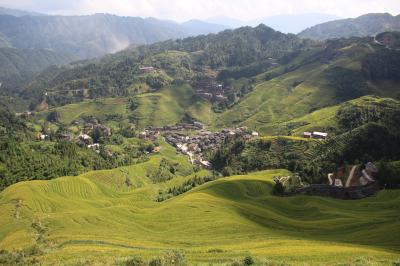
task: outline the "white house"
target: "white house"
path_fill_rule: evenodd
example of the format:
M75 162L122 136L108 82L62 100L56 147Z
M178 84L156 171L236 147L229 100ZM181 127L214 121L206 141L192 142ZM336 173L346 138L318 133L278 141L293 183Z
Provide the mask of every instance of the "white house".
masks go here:
M319 132L315 131L312 133L312 137L316 139L326 139L328 135L328 133L323 132Z

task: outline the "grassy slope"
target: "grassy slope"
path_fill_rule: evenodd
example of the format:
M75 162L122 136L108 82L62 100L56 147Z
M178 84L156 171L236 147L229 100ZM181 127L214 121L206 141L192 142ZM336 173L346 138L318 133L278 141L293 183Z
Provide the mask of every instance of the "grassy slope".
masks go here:
M310 69L310 71L301 70L296 73L290 73L266 82L260 84L243 100L233 108L222 114L218 122L222 125L232 125L236 123L265 131L263 128L267 123L271 123L287 121L299 116L305 115L310 112L311 107L318 108L331 104L331 98L328 91L323 91L319 88L305 82L294 88L290 85L298 79L301 79L301 76L310 76L315 69Z
M164 88L158 92L152 93L138 94L139 106L134 112L135 116L139 119L139 127L146 127L151 125L158 126L173 124L178 123L183 117L186 112L198 120L211 125L214 118L210 104L196 96L192 88L186 84L181 86L171 86ZM60 113L60 121L67 124L83 116L87 116L91 115L100 119L105 119L107 115L115 114L120 115L124 118L127 119L131 112L127 109L128 98L104 98L96 100L86 100L82 102L74 104L70 104L60 107L54 109Z
M109 114L117 114L125 116L127 115L127 110L126 105L129 99L123 98L102 98L104 99L92 100L86 100L82 102L73 104L69 104L55 109L60 115L60 121L66 124L70 123L74 120L78 119L83 116L90 116L90 115L103 119Z
M291 134L295 136L301 136L303 132L308 131L318 131L320 130L325 131L330 128L337 128L336 114L340 107L347 103L347 102L340 104L320 109L313 112L305 115L301 117L290 120L286 122L280 123L275 123L265 126L266 131L277 132L280 128L284 128L291 124L294 125L298 124L291 129ZM368 96L364 96L350 101L348 102L360 106L373 106L374 104L378 104L387 98L379 98Z
M144 127L152 125L159 126L178 123L184 116L186 112L196 119L205 123L210 124L213 119L213 115L210 104L196 96L192 88L186 84L181 86L172 86L164 88L160 92L143 94L139 96L139 107L135 110L135 114L139 119L139 126Z
M373 53L375 48L368 44L358 45L353 44L340 50L343 54L334 58L334 60L323 62L319 61L315 61L311 63L304 63L306 58L314 56L315 51L307 52L302 53L289 64L285 67L296 67L295 70L268 81L263 81L263 75L259 75L256 80L260 81L253 91L232 108L219 116L216 122L218 126L231 126L237 124L255 128L264 133L276 134L275 125L298 119L316 110L331 106L330 112L335 109L334 105L338 104L337 98L334 92L326 78L324 71L336 67L340 67L355 70L360 70L361 66L361 60L367 53ZM373 83L369 82L371 93L385 97L391 97L398 96L398 82L380 81ZM280 72L282 67L273 71Z
M249 252L260 261L267 259L278 262L309 263L325 265L335 262L370 262L386 264L400 259L400 228L398 208L400 201L400 191L382 191L375 197L350 202L316 197L297 197L281 198L270 195L273 176L287 174L286 170L273 170L226 178L205 184L187 193L161 203L153 201L159 190L179 184L190 177L190 167L185 157L176 154L172 148L164 143L161 154L142 164L104 171L94 171L75 177L64 177L48 181L21 182L8 188L0 194L0 248L12 249L32 245L35 241L35 231L31 226L33 221L39 222L46 230L43 241L37 242L47 252L39 258L45 264L67 264L92 260L101 263L111 263L119 259L136 254L149 258L170 249L181 249L185 251L190 261L208 264L208 262L225 263L242 257ZM163 184L152 184L145 175L148 170L157 166L161 155L180 163L180 176ZM128 188L124 182L128 176L134 185ZM221 252L210 252L217 248Z

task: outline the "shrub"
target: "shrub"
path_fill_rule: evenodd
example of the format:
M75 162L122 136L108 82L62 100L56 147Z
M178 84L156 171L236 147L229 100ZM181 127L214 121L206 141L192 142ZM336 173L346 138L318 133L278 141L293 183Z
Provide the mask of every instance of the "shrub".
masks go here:
M53 111L48 114L46 119L48 120L46 121L53 122L58 122L60 117L59 113L57 111Z
M378 171L379 169L378 176L378 181L387 188L396 188L400 187L400 162L398 161L396 162L380 162L378 165Z
M162 266L163 264L161 259L159 258L155 258L153 259L149 262L149 266Z
M177 266L181 266L186 265L186 260L185 255L183 252L175 250L173 250L164 255L164 259L165 265Z
M253 265L254 263L254 259L249 255L247 256L243 259L243 265Z
M125 264L127 266L144 266L145 264L143 260L142 261L141 257L133 257L135 258L128 259Z

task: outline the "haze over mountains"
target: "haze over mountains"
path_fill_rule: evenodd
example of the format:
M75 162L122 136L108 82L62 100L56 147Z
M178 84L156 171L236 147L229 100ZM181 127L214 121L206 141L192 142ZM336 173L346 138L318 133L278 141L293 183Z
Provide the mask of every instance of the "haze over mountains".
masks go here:
M171 21L161 20L154 18L123 17L107 14L99 14L83 16L44 16L36 15L32 16L29 12L18 11L7 9L2 9L3 13L12 15L0 15L0 31L6 39L14 48L25 49L47 49L79 59L98 57L106 54L115 52L126 48L130 45L148 44L160 41L216 32L220 31L226 28L225 26L194 20L183 23L178 23Z
M1 8L0 23L0 264L13 266L28 265L111 265L130 266L243 265L398 265L400 258L400 35L396 17L385 14L368 14L358 18L315 24L336 18L319 14L279 16L253 21L255 26L240 26L243 22L227 18L204 21L194 19L181 23L153 18L125 17L107 14L60 16L34 14ZM162 17L167 17L169 8L163 0L134 0L134 9L142 1ZM79 14L85 14L96 1L65 1ZM128 2L98 0L95 8L106 8L108 4L123 6ZM198 2L194 4L213 6L219 1ZM48 2L40 0L28 0L31 5ZM233 1L226 0L225 8L231 10ZM296 32L310 26L300 34L283 33L289 31ZM290 7L290 0L277 3ZM169 1L186 5L189 1ZM58 6L63 0L51 3Z
M228 27L235 28L243 26L256 26L260 24L264 24L276 30L280 31L284 33L292 33L296 34L300 32L305 29L318 24L339 19L339 17L334 15L325 14L319 13L308 13L304 14L287 14L271 16L259 19L256 19L248 21L243 21L228 17L216 17L206 20L213 23L230 26Z
M388 13L377 13L375 14L366 14L353 19L353 18L337 20L316 25L299 33L299 36L303 38L308 38L318 40L322 40L334 38L345 38L354 36L358 37L369 36L373 36L384 31L400 31L400 15L394 16Z
M194 19L183 23L178 23L154 18L124 17L107 14L100 14L80 16L49 16L38 13L4 8L0 8L0 66L6 70L1 74L3 85L8 84L12 87L20 86L21 82L26 82L36 74L47 67L54 64L64 64L76 60L99 57L122 50L130 46L150 44L166 40L219 32L228 28L234 28L247 24L255 26L262 23L282 32L297 32L309 26L313 26L299 33L299 37L318 40L322 39L355 36L369 36L378 33L379 29L390 30L400 30L399 16L395 17L388 14L368 14L355 19L337 20L316 25L318 23L335 19L335 16L317 13L293 15L280 15L246 22L225 17L214 18L204 21ZM33 58L40 59L38 64L33 62ZM44 58L38 58L41 54Z

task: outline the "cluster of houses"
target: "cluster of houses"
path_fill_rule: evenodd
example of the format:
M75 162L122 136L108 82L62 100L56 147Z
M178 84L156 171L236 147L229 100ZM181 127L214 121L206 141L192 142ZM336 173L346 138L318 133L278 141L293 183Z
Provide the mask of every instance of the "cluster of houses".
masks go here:
M202 123L195 121L191 122L185 122L177 123L174 125L170 125L159 127L149 127L145 130L139 133L139 138L155 142L160 134L166 132L176 132L193 131L203 130L204 126Z
M233 129L224 129L218 132L214 132L206 131L202 123L195 121L183 122L173 125L169 125L161 127L149 127L145 130L139 133L139 139L148 140L154 142L158 139L161 134L164 137L165 141L176 148L178 152L182 153L188 156L191 163L201 165L206 168L211 168L211 164L204 159L203 153L206 151L216 151L227 137L236 135L241 136L245 139L248 140L259 136L258 132L250 131L244 127Z
M207 81L200 81L193 85L195 86L197 95L198 95L204 99L208 100L212 100L213 99L222 101L227 99L227 95L232 89L233 88L222 83L219 83L213 80L209 80Z
M248 140L259 135L257 132L251 132L246 129L248 128L240 127L242 128L230 129L225 129L221 131L217 132L213 132L202 130L198 131L196 135L189 136L183 133L179 132L170 132L167 134L165 134L165 140L170 144L174 146L180 152L189 156L190 161L194 164L199 164L206 168L210 168L211 166L210 162L206 161L203 156L205 151L216 151L227 137L232 136L238 135L243 137Z
M73 124L82 126L82 132L77 136L71 133L67 132L58 133L55 137L61 140L66 141L73 141L81 144L86 146L91 149L95 150L96 152L100 152L100 143L93 143L93 139L90 135L96 130L100 131L101 135L106 136L111 136L112 133L110 128L106 126L95 121L86 123L82 120L78 120L73 122ZM38 132L35 138L39 141L43 141L48 140L50 136L42 132Z
M328 135L328 133L324 132L319 132L316 131L312 132L303 132L303 136L304 138L321 139L326 139Z
M23 112L18 112L14 114L17 116L30 116L34 113L31 111L25 111ZM0 84L1 86L1 82Z
M141 74L152 73L157 72L157 69L152 66L141 66L143 67L139 67L139 71Z
M92 134L94 130L99 130L103 136L111 136L111 129L108 127L102 124L100 124L96 122L93 123L91 122L87 123L85 123L83 127L83 133L86 134Z
M201 123L197 121L192 121L194 122L183 122L177 123L174 125L169 125L161 127L150 127L148 128L149 130L162 132L163 131L189 131L202 130L204 127L205 126Z
M376 182L375 177L378 172L378 168L371 162L369 162L364 165L364 167L356 165L351 166L350 170L346 178L346 168L342 166L342 167L338 168L335 172L328 174L328 181L329 185L337 187L349 187L364 186Z

